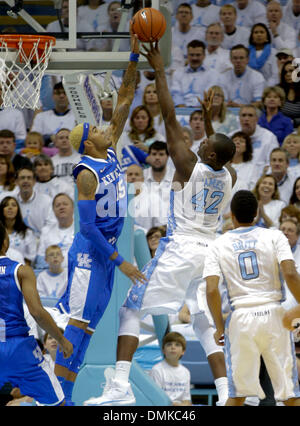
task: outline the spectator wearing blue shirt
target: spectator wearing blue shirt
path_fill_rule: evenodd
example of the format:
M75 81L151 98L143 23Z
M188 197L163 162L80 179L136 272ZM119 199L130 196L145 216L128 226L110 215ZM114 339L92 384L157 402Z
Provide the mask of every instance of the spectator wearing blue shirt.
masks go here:
M288 135L294 131L293 124L292 120L288 117L283 114L280 110L285 101L285 93L279 86L275 86L265 88L262 97L262 102L264 107L264 111L260 117L258 122L260 126L265 128L269 130L276 135L277 138L280 145L282 145L284 138Z

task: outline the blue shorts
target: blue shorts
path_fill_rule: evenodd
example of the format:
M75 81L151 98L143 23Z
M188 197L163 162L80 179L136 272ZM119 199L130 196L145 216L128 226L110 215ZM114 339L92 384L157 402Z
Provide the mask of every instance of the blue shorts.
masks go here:
M84 238L80 232L76 234L68 255L68 283L66 291L59 301L57 306L61 311L69 314L71 318L89 323L89 329L94 330L105 311L110 299L113 287L115 266L113 262L98 253L91 242Z
M46 405L60 405L64 399L64 394L56 376L50 365L44 358L40 348L33 336L19 336L17 337L7 337L6 342L0 342L0 389L4 383L9 382L15 387L19 387L22 394L34 398L39 404Z

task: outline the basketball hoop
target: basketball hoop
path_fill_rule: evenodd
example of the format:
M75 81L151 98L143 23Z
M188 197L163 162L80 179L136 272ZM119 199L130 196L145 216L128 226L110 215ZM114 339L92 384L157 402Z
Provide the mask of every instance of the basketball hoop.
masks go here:
M56 42L55 37L36 35L4 34L6 35L0 35L0 85L2 89L2 104L0 99L0 107L14 107L34 109L38 108L40 92L42 78L47 68L52 49Z

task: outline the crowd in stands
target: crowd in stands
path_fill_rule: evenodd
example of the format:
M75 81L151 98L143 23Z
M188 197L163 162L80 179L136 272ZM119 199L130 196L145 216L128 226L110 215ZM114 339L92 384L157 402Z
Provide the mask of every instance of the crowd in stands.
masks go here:
M201 101L206 93L213 94L211 114L214 131L231 136L236 146L236 153L232 162L238 177L233 193L241 189L253 190L259 202L258 226L281 229L289 239L300 272L300 249L298 237L300 233L300 75L298 65L293 60L300 57L300 0L172 0L160 0L172 13L172 61L167 70L168 82L177 112L177 117L183 128L186 143L196 155L200 144L206 137ZM32 265L38 278L38 287L41 297L60 297L67 283L67 254L74 238L74 184L71 171L81 158L70 145L69 134L76 122L60 77L46 74L43 79L40 100L40 109L31 113L15 108L0 108L0 219L4 224L10 236L10 258ZM150 70L138 72L136 94L127 123L120 141L120 161L134 195L128 210L135 218L135 228L144 230L153 257L160 237L165 235L174 168L167 149L165 131L156 93L154 72ZM87 0L78 2L77 15L78 32L116 31L121 20L120 1ZM77 50L111 51L113 39L78 39ZM46 29L53 32L68 31L68 0L62 0L62 28L58 20L49 24ZM103 123L109 123L112 113L112 100L101 101L103 112ZM219 233L232 228L228 208L220 220ZM129 40L121 41L120 50L129 51ZM116 85L120 84L120 76L115 74Z

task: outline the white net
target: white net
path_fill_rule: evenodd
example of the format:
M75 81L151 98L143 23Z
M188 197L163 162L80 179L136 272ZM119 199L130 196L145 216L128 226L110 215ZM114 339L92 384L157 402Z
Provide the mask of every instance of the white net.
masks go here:
M1 54L0 61L0 82L2 97L0 95L0 107L7 107L36 109L39 104L40 91L42 78L47 68L52 49L54 44L52 40L44 41L42 46L41 46L39 37L28 50L28 44L25 49L23 40L21 35L16 49L12 49L7 41L0 36L0 50Z

